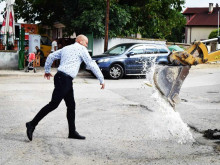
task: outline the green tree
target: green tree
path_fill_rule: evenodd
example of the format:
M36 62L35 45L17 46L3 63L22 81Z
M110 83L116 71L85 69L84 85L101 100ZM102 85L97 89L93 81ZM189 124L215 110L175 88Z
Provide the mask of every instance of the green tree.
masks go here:
M51 26L55 21L59 21L62 19L64 11L63 2L59 0L16 0L15 2L14 9L16 17L16 19L20 19L21 17L25 21L29 23L34 23L37 21L42 22L40 23L45 24Z
M77 12L78 14L71 22L71 27L78 33L89 33L93 32L94 36L97 37L104 37L105 31L105 21L106 5L106 1L100 0L80 0ZM110 7L110 11L109 32L109 38L114 37L122 35L127 33L126 26L129 21L130 21L131 17L130 13L127 12L126 7L119 5L116 0L111 0Z
M186 20L182 14L180 13L179 13L175 16L177 16L176 22L176 26L172 28L170 34L164 38L168 39L167 40L167 41L172 42L182 42L183 38L184 40L185 28Z
M182 27L185 25L184 18L180 12L182 11L182 6L186 0L110 0L110 6L109 37L124 36L129 36L132 34L140 33L144 38L157 38L178 40L177 38L181 36ZM15 10L15 14L18 19L21 18L28 22L33 23L38 20L42 24L51 26L55 22L61 22L66 26L65 30L70 36L74 31L78 34L83 32L84 34L93 32L95 37L104 37L105 31L106 0L36 0L16 0Z
M54 22L61 22L66 26L65 30L69 36L74 32L78 33L89 33L93 32L95 37L104 37L105 27L106 2L102 0L62 0L64 1L56 0L16 0L16 4L14 6L15 14L17 19L21 19L21 17L25 21L29 23L34 23L37 21L44 25L48 25L52 27ZM122 6L118 4L117 0L111 0L110 18L109 27L109 37L113 37L126 34L128 30L125 28L126 24L130 21L131 16L127 11L125 6Z
M129 7L133 22L130 22L129 27L133 33L141 33L143 37L150 38L165 38L171 34L172 30L178 26L179 26L179 24L183 25L185 24L184 19L184 17L180 14L182 10L182 5L186 2L183 0L135 0L137 1L129 0L120 0L119 3L128 5Z
M31 23L39 22L44 25L48 25L51 26L56 22L63 22L67 25L76 13L76 12L78 5L78 0L28 0L16 0L15 3L14 8L15 16L15 20L22 19L26 22ZM0 2L4 1L6 0L0 0Z

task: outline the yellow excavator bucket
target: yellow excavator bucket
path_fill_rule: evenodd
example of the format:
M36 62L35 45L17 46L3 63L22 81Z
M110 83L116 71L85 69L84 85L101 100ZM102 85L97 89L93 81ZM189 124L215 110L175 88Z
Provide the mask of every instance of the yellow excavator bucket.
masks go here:
M192 44L186 51L180 51L172 52L168 57L169 62L170 60L170 65L165 66L161 66L159 65L155 68L154 77L154 82L155 86L169 103L174 107L176 102L177 104L180 100L178 96L183 83L189 72L191 65L203 64L204 63L216 61L220 61L220 49L218 49L218 45L216 44L220 44L220 36L219 38L209 39L210 40L197 41ZM209 44L213 46L213 47L214 48L210 47L212 51L208 53L207 45L205 44Z

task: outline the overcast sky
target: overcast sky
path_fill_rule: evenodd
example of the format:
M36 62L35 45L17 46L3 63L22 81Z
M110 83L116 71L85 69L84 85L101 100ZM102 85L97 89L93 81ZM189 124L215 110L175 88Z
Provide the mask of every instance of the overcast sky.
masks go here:
M184 9L187 7L208 7L209 5L209 3L214 3L214 5L215 7L217 2L220 6L220 0L185 0L186 4L185 2ZM0 5L0 12L4 10L5 4L5 2L1 2ZM0 15L0 22L4 21L3 20L3 18L1 14Z
M217 2L220 6L220 0L185 0L185 2L186 2L184 6L186 7L184 8L189 7L209 7L209 3L213 3L215 7Z

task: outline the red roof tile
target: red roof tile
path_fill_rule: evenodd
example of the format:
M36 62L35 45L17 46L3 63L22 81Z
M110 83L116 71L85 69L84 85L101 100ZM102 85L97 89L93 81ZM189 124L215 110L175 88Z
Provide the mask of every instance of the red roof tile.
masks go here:
M191 19L188 21L186 25L189 26L217 26L218 24L218 12L217 8L214 8L212 13L209 13L209 8L188 8L182 13L185 15L192 15Z
M191 14L201 13L208 12L209 8L205 7L203 8L186 8L183 13L184 15Z

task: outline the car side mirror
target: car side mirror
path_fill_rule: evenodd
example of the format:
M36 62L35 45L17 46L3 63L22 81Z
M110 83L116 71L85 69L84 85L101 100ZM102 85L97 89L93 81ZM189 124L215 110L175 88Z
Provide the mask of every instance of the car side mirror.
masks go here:
M129 57L135 54L134 52L129 52L125 55L127 55L127 57Z

